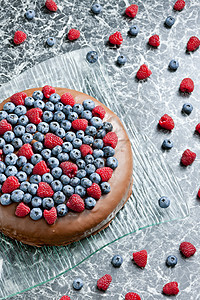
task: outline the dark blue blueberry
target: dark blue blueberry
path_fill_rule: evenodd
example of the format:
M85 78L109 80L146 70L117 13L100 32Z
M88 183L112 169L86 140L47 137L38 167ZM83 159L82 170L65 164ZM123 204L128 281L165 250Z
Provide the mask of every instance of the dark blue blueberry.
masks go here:
M45 110L53 112L54 110L54 104L51 102L49 101L45 103Z
M70 183L70 178L66 175L62 175L60 179L63 185L66 185Z
M37 127L37 130L42 133L45 134L49 132L49 124L45 122L40 122Z
M71 131L68 131L65 136L65 140L68 142L72 142L76 137L75 133Z
M52 155L56 156L60 153L62 152L62 147L59 145L55 146L52 150Z
M97 158L94 160L94 164L97 169L100 168L104 167L105 165L105 163L103 159L101 158Z
M169 207L170 203L170 199L165 196L162 196L158 201L159 205L161 208L165 208Z
M54 157L50 157L47 162L49 163L47 164L51 167L49 168L54 168L59 166L59 160L58 159Z
M176 256L175 255L171 255L167 257L166 261L166 265L170 267L174 267L177 263L177 261L178 261Z
M80 179L78 177L74 177L70 179L70 185L74 187L75 187L80 184Z
M117 58L117 64L121 66L124 65L125 65L126 61L127 63L127 58L123 55L119 55Z
M30 214L30 218L36 221L42 218L43 213L41 209L39 207L31 209Z
M14 115L15 113L18 117L26 114L27 110L25 106L21 105L19 105L15 108L14 113Z
M28 123L30 124L26 125L26 131L27 133L31 133L31 134L36 132L36 125L32 123Z
M31 97L26 97L24 101L25 101L25 106L30 107L32 107L34 103L35 100Z
M17 203L22 201L23 200L24 192L22 190L18 189L14 190L11 194L11 199L13 202L17 202Z
M85 156L85 160L86 164L92 164L94 161L94 159L93 155L89 154Z
M85 131L85 135L93 136L94 138L95 134L96 136L97 130L94 126L87 126L86 130Z
M72 112L72 107L70 105L66 105L65 107L64 105L63 111L66 115L67 117L69 113Z
M7 119L8 115L9 114L5 111L0 111L0 120Z
M77 119L78 119L78 114L75 112L70 112L67 117L70 122L71 120L71 122Z
M73 148L72 144L70 143L72 142L64 142L62 146L63 153L64 152L69 153Z
M76 161L76 165L77 165L79 169L84 169L86 164L84 160L83 159L79 159Z
M34 142L32 146L36 153L37 152L41 152L43 149L43 143L36 141L38 142Z
M43 114L42 119L43 117L43 121L48 123L52 121L53 119L53 113L50 111L45 111Z
M97 128L98 129L102 127L103 125L103 124L102 120L98 117L93 117L90 121L91 125Z
M7 117L7 121L11 124L13 125L17 124L18 120L18 116L15 114L9 114Z
M168 27L172 27L175 22L175 18L171 17L173 16L168 16L165 21L165 25Z
M31 174L34 167L31 163L25 163L27 164L23 165L22 170L23 171L27 173L29 176Z
M53 199L56 204L60 204L64 203L66 198L63 192L61 191L59 191L55 193L54 192Z
M96 137L98 139L103 139L103 138L106 134L106 133L105 129L101 129L97 132Z
M55 133L55 134L61 138L64 138L66 133L64 129L62 128L58 128Z
M113 157L108 157L106 161L106 166L112 168L114 171L115 167L116 169L118 165L118 161L117 158Z
M75 194L77 194L81 197L84 197L86 194L86 190L83 186L79 185L78 184L75 188Z
M15 176L18 172L17 168L14 166L8 166L5 171L5 175L8 177L11 176ZM23 179L22 181L24 181Z
M92 136L86 135L83 137L83 144L85 144L89 145L93 143L94 139Z
M2 149L5 145L5 141L1 136L0 141L0 149Z
M9 143L15 138L15 134L11 131L8 131L4 133L3 137L6 142Z
M96 106L95 105L94 101L90 99L87 99L83 101L83 105L85 110L94 110L92 109Z
M2 195L1 195L0 199L0 203L3 205L10 205L12 203L11 199L10 194L4 194Z
M14 129L14 132L17 137L21 137L25 132L25 127L21 125L17 125Z
M34 91L33 95L31 96L36 100L42 100L44 96L42 92L43 91Z
M90 210L94 208L96 204L96 200L95 199L91 197L87 197L85 200L85 208L89 210Z
M23 167L27 162L27 158L24 156L19 156L17 160L17 163L16 163L18 167Z
M169 150L170 149L173 147L173 142L172 144L171 140L167 139L165 139L162 144L162 148L165 149Z
M5 111L8 113L12 113L15 109L15 104L11 102L8 102L4 104L3 109Z
M72 109L72 111L76 112L79 116L82 112L83 112L84 108L82 104L78 103L74 104L74 105Z
M85 134L83 130L80 130L76 132L76 136L77 138L82 140Z
M73 283L73 287L75 290L79 290L83 287L83 283L82 279L78 278L74 280Z
M53 37L48 37L46 41L47 45L51 47L55 45L56 41L57 40Z
M30 187L30 183L27 181L23 182L20 184L20 189L26 193L28 190L29 185Z
M123 262L123 258L119 255L115 255L115 257L114 255L111 261L112 265L115 267L120 267L121 266Z
M44 135L40 132L36 132L33 137L34 140L41 142L43 142L44 138Z
M62 169L60 167L56 167L52 169L51 172L52 176L57 179L61 177L62 173Z
M54 93L50 95L49 100L50 101L55 104L56 103L60 101L60 96L56 93Z
M140 32L138 31L140 30L138 25L132 25L129 30L130 35L134 36L138 36L136 35Z
M25 172L21 171L19 171L16 175L17 179L18 177L19 182L23 182L27 180L27 174Z
M102 194L108 194L110 192L111 188L109 183L108 182L104 182L100 184L101 188Z
M169 64L169 68L174 71L178 69L179 65L178 61L174 60L171 60Z
M65 115L62 111L58 111L54 113L54 121L59 122L57 123L61 123L64 119L65 121Z
M54 192L61 191L63 187L62 182L61 184L60 180L54 180L51 184L52 190L53 188Z
M82 144L82 140L78 138L75 138L72 142L73 147L76 148L80 148L80 147Z
M54 179L52 175L50 173L46 173L42 175L42 181L44 182L48 182L46 183L51 184L52 183Z
M34 183L33 183L29 185L28 188L28 192L32 195L36 195L38 187L38 185Z
M10 153L6 155L5 159L5 163L8 165L15 165L17 161L18 157L17 155L13 153Z
M46 197L48 198L44 198L42 201L42 205L44 209L48 209L48 210L52 208L53 206L54 208L54 202L52 198Z
M41 156L42 154L43 158L48 160L51 156L51 150L49 149L45 149L41 151Z
M65 131L69 131L71 128L71 122L67 120L63 120L60 125L62 129L63 128Z
M14 151L14 147L10 144L6 144L3 148L3 153L6 155L10 153L13 153Z
M81 154L80 150L76 149L73 149L70 153L69 155L71 159L71 160L76 161L76 160L81 158Z
M90 174L90 176L89 177L92 182L95 183L99 184L101 182L101 178L100 175L95 172L95 173Z
M59 153L57 157L60 162L68 161L69 159L69 155L67 153L63 152L61 153Z
M12 142L12 146L13 145L15 149L18 149L22 147L23 143L21 139L19 138L14 138Z
M41 183L41 179L42 180L40 175L31 175L29 181L31 182L29 183L34 183L39 184L40 181Z
M69 197L74 194L74 188L70 185L65 185L63 188L63 193L68 197Z
M25 16L28 20L32 20L35 16L35 11L31 9L30 9L26 11Z
M89 110L84 110L81 114L81 118L88 120L90 120L92 117L92 112Z
M91 8L91 9L94 14L100 14L102 10L102 6L98 3L94 3ZM87 53L95 52L96 51L91 51Z
M87 61L90 63L95 63L98 59L98 53L95 51L89 51L86 56ZM100 4L95 4L92 6L92 10L94 6L95 5L99 7L101 7ZM94 10L93 11L95 14ZM96 13L97 15L97 12Z
M90 179L86 178L82 178L81 180L81 184L84 188L88 188L92 185L92 181Z
M26 143L31 143L31 142L33 139L33 135L30 133L26 133L21 137L23 142Z
M59 217L62 217L66 215L68 211L68 209L66 205L67 204L60 204L55 208L57 209L57 213Z
M23 115L19 117L18 122L19 125L26 126L29 122L29 120L27 116L25 115Z
M42 204L42 199L40 197L36 196L32 198L31 205L34 207L40 207Z
M0 183L2 183L6 180L7 176L6 178L5 174L0 174Z
M109 132L113 130L113 125L109 122L103 122L103 127L102 128L107 132Z
M182 112L186 113L188 115L192 112L193 108L192 104L188 103L185 103L182 108Z
M102 149L104 144L102 139L95 139L93 143L93 147L98 149Z
M6 169L6 164L5 166L4 162L0 161L0 173L4 173L5 169Z
M23 197L23 202L26 203L30 203L32 200L32 195L29 193L25 193ZM21 187L20 188L21 190Z
M96 159L97 158L101 158L105 155L104 154L103 150L99 149L94 149L93 153L93 157Z
M62 111L64 107L63 103L59 102L55 104L55 111Z

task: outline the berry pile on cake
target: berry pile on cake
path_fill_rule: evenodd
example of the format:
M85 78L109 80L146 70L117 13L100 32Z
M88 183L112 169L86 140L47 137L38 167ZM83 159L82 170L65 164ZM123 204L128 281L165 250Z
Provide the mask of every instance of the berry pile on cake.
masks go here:
M27 90L13 95L1 103L0 110L0 215L0 230L6 235L28 244L37 245L63 245L90 235L106 227L127 200L131 192L132 182L132 156L130 142L123 126L118 117L105 106L92 97L76 91L48 86L41 88Z

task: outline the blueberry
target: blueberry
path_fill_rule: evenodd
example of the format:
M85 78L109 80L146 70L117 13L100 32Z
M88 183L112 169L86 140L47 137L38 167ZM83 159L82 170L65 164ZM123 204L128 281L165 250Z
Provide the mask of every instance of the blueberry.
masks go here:
M62 175L60 179L63 185L66 185L70 183L70 178L66 175Z
M32 20L35 16L35 11L31 9L27 11L26 10L25 16L28 20Z
M42 210L38 207L31 209L30 214L30 218L36 221L37 220L41 219L43 214Z
M170 149L173 147L173 143L168 139L165 139L162 144L162 148L165 149L169 150Z
M54 208L54 203L53 199L48 197L49 198L44 198L42 201L42 205L44 209L48 209L48 210L52 208L53 206Z
M56 204L61 204L65 202L65 198L66 198L63 192L59 191L55 193L54 192L53 199Z
M26 157L22 156L18 157L18 158L16 163L18 167L21 167L27 163L27 161Z
M130 35L135 36L137 36L138 32L139 34L140 29L138 25L132 25L129 30Z
M33 135L30 133L26 133L21 137L23 142L26 143L31 143L31 142L33 139Z
M56 103L60 101L60 96L56 93L54 93L50 95L49 100L50 101L55 104Z
M39 99L35 101L34 104L35 109L36 108L41 108L39 109L43 110L45 106L45 104L41 99L40 101Z
M167 257L166 261L166 265L170 267L174 267L177 263L177 257L173 255L171 255Z
M174 60L171 60L169 64L169 68L174 71L178 69L179 65L178 61Z
M23 115L19 117L18 122L19 125L26 126L29 122L29 120L27 116L25 115Z
M10 144L6 144L3 148L3 153L6 155L10 153L13 153L14 151L14 147Z
M127 58L123 55L121 55L117 57L117 64L121 66L124 65L125 65L126 61L127 63Z
M92 109L96 106L95 105L94 101L90 99L87 99L83 101L83 105L85 110L94 110Z
M115 257L114 255L111 261L112 265L115 267L120 267L123 262L123 258L119 255L115 255Z
M17 161L18 157L17 155L13 153L10 153L6 155L5 159L5 163L8 165L15 165Z
M32 195L29 193L25 193L23 197L23 202L26 203L30 203L32 200ZM21 187L20 186L20 188L21 188Z
M43 158L48 160L51 156L51 150L49 149L45 149L41 151L41 156L42 154Z
M0 120L7 119L8 115L9 114L5 111L0 111Z
M15 109L14 111L14 115L15 113L18 117L22 115L25 115L27 111L26 107L22 105L18 105Z
M36 125L32 123L28 123L30 124L26 125L26 131L27 133L31 133L31 134L36 132Z
M21 137L25 132L25 127L21 125L17 125L14 129L14 132L17 137Z
M39 175L31 175L29 181L31 182L29 183L34 183L39 184L40 181L41 183L41 176Z
M69 131L71 128L71 122L67 120L63 120L60 125L62 129L63 128L65 131Z
M44 135L40 132L39 131L35 133L33 137L33 139L37 140L35 141L43 142L44 138Z
M96 168L94 164L88 164L88 166L87 164L85 168L87 175L90 175L96 171Z
M52 169L51 172L52 176L57 179L61 177L62 173L62 169L60 167L56 167Z
M86 194L86 189L80 185L77 185L75 188L75 194L77 194L81 197L84 197Z
M86 164L84 160L83 159L79 159L76 161L76 165L77 165L79 169L84 169Z
M103 145L103 140L101 139L95 139L93 143L93 147L98 149L102 149L104 144Z
M82 112L83 112L84 108L82 104L78 103L74 104L74 105L72 109L72 111L76 112L79 116Z
M75 187L80 184L80 179L78 177L74 177L70 179L70 185L73 187Z
M6 180L7 176L6 178L5 174L0 174L0 183L2 183Z
M99 184L101 182L101 178L100 175L95 172L95 173L90 174L90 176L89 177L92 182L95 183Z
M59 166L59 160L58 159L54 157L50 157L47 162L49 163L47 164L51 167L49 168L54 168Z
M56 156L60 153L62 152L62 147L59 145L55 146L52 150L52 155Z
M94 160L94 164L97 169L100 168L104 167L105 165L105 163L103 159L101 158L97 158Z
M18 189L14 190L11 194L11 199L13 202L17 202L17 203L22 201L23 200L24 192L22 190Z
M83 137L83 144L85 144L89 145L93 143L94 142L94 138L91 136L87 135Z
M66 215L68 211L68 209L66 205L67 204L60 204L56 207L58 216L61 217Z
M98 53L95 51L89 51L86 56L87 61L92 64L96 62L98 59ZM99 6L101 7L100 4ZM98 5L97 3L96 5Z
M51 122L49 126L51 132L55 133L57 129L61 128L60 127L59 123L57 122Z
M165 21L165 25L168 27L172 27L175 22L175 18L171 17L173 16L168 16Z
M117 158L113 157L108 157L106 161L106 166L112 168L113 170L117 168L118 164L118 162Z
M103 148L104 155L107 159L107 157L111 157L115 155L115 151L112 147L108 146L107 146Z
M77 161L76 160L81 158L81 154L80 150L76 149L73 149L70 153L70 157L73 161Z
M79 290L83 287L83 283L82 279L78 278L74 280L73 283L73 287L75 290Z
M98 139L103 139L103 138L106 134L106 133L105 129L101 129L97 132L96 137Z
M31 96L36 100L42 100L44 96L42 92L43 91L34 91L33 95Z
M34 142L32 146L34 147L32 148L36 151L34 152L41 152L43 149L43 144L42 143L37 141L38 142Z
M11 102L8 102L4 104L3 109L5 111L8 113L12 113L15 109L15 104Z
M69 197L74 194L74 188L73 187L69 185L65 185L63 188L63 193L68 197Z
M19 182L23 182L27 180L27 174L25 172L21 171L19 171L16 175L17 179L18 177Z
M69 113L72 112L72 107L70 105L66 105L65 107L64 105L63 111L66 115L67 117Z
M2 149L5 145L5 141L1 136L0 138L0 148Z
M5 171L5 175L8 177L11 176L15 176L18 172L17 168L14 166L8 166Z
M162 196L158 201L160 207L163 208L167 208L170 204L170 199L165 196Z
M27 173L29 176L31 174L34 167L31 163L25 163L27 164L23 165L22 170L23 171Z
M43 114L42 119L43 117L43 121L48 123L52 121L53 119L53 113L50 111L45 111Z
M18 120L18 116L15 114L9 114L7 117L7 121L11 124L13 125L17 124Z
M84 110L81 114L81 118L88 120L90 120L92 117L92 112L89 110Z
M86 130L85 131L85 135L88 135L94 137L96 135L97 131L97 129L93 126L87 126Z
M58 180L54 180L51 184L51 186L54 192L61 191L63 187L62 183Z
M62 111L58 111L54 113L54 121L59 122L57 123L61 123L64 119L65 121L65 115Z
M89 154L85 156L85 160L86 164L92 164L94 161L94 159L93 155Z
M29 185L28 188L28 192L33 195L36 195L38 187L38 185L34 183L33 183Z
M19 138L14 138L12 142L12 146L13 145L15 149L18 149L22 147L23 143L21 139Z
M91 125L97 128L98 129L102 127L103 125L103 124L102 120L98 117L93 117L90 121Z
M42 199L40 197L36 196L32 198L31 205L34 207L40 207L42 204Z
M34 103L35 100L31 97L26 97L24 101L25 101L25 106L30 107L32 107Z
M76 137L75 133L71 131L68 131L65 136L65 140L68 142L72 142Z
M66 133L64 129L62 128L58 128L55 133L55 134L61 138L64 138Z
M92 185L92 181L90 179L86 178L82 178L81 180L81 184L84 188L88 188Z
M15 135L12 131L8 131L4 133L3 137L6 142L9 143L14 139Z
M63 152L61 153L59 153L57 157L60 162L67 161L69 160L69 155L67 153Z
M52 175L50 173L46 173L42 175L42 181L44 182L48 182L46 183L51 184L52 183L54 179Z
M45 103L45 110L53 112L54 110L54 104L51 102L49 101Z
M55 111L62 111L64 107L63 103L58 102L58 103L55 104Z
M100 14L102 10L102 6L98 3L94 3L91 8L91 9L94 14ZM89 52L93 52L95 51L91 51Z
M8 205L12 203L10 194L5 194L1 195L0 199L0 203L3 205Z
M0 161L0 173L4 173L5 169L6 169L6 164L5 166L4 162Z
M37 127L37 130L42 133L45 134L49 132L49 124L45 122L40 122Z
M72 151L73 147L71 143L69 142L64 142L62 146L62 147L63 152L70 153L68 152Z
M182 112L186 113L188 115L192 112L193 108L192 104L188 103L185 103L182 108Z
M80 148L80 147L82 144L82 140L78 138L75 138L72 142L73 147L76 148Z
M78 119L78 114L75 112L70 112L67 117L70 122L71 120L71 122L77 119Z
M113 125L109 122L103 122L103 127L102 128L107 132L109 132L113 130Z
M56 39L53 37L48 37L46 41L47 45L51 47L56 43Z
M83 130L79 130L76 132L76 136L77 138L82 140L85 134Z
M102 193L104 194L108 194L110 192L111 188L109 183L108 182L104 182L100 184Z
M20 189L26 193L28 190L29 185L30 187L30 183L27 181L23 182L20 184Z

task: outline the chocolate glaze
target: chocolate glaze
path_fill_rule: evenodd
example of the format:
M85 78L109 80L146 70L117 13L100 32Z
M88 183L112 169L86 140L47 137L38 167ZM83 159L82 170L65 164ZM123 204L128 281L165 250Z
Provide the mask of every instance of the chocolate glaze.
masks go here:
M66 216L57 218L56 222L52 225L48 225L44 218L37 221L32 220L29 215L23 218L15 217L15 209L18 203L14 203L8 206L4 206L0 205L0 229L5 235L29 245L38 246L47 245L51 246L56 245L65 245L81 239L97 232L108 226L110 222L128 199L130 195L132 187L132 170L133 164L132 157L131 144L127 134L120 120L112 111L92 97L77 91L64 88L56 88L56 91L60 96L66 92L70 92L77 103L81 103L86 99L92 99L96 105L100 105L104 107L106 111L106 115L103 121L108 121L112 123L113 127L113 131L118 135L118 143L115 152L115 156L118 160L119 164L116 170L114 170L112 177L109 181L111 187L111 191L108 195L103 195L97 202L96 206L91 210L85 210L81 213L69 212ZM32 95L33 91L43 89L41 88L33 88L25 91L29 97ZM0 103L0 110L2 110L4 104L10 100L9 98Z

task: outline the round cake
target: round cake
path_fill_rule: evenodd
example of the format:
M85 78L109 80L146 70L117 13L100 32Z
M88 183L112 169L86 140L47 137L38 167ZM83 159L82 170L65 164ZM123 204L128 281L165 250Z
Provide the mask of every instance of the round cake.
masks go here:
M41 88L36 88L17 93L0 103L0 174L1 187L0 198L0 231L6 235L23 243L35 246L42 246L65 245L84 238L96 233L108 226L117 213L127 201L132 191L132 155L131 144L125 129L120 120L111 110L97 100L90 96L74 90L63 88L53 88L49 86ZM70 144L68 137L71 132L75 133L77 141L73 143L74 152L67 150L59 155L59 166L54 164L58 159L48 160L47 154L51 152L51 157L57 157L61 148L66 147ZM65 128L65 136L62 130L56 132L51 122L59 122L59 128ZM70 129L67 128L68 122L63 122L63 113L66 120L70 120ZM27 143L29 137L27 133L34 137ZM53 183L49 181L53 174ZM8 101L13 104L5 105ZM62 177L58 174L61 169ZM62 189L58 187L61 182ZM87 165L84 168L81 163ZM41 122L50 123L46 125ZM70 194L72 189L74 195ZM9 132L13 131L14 135Z

